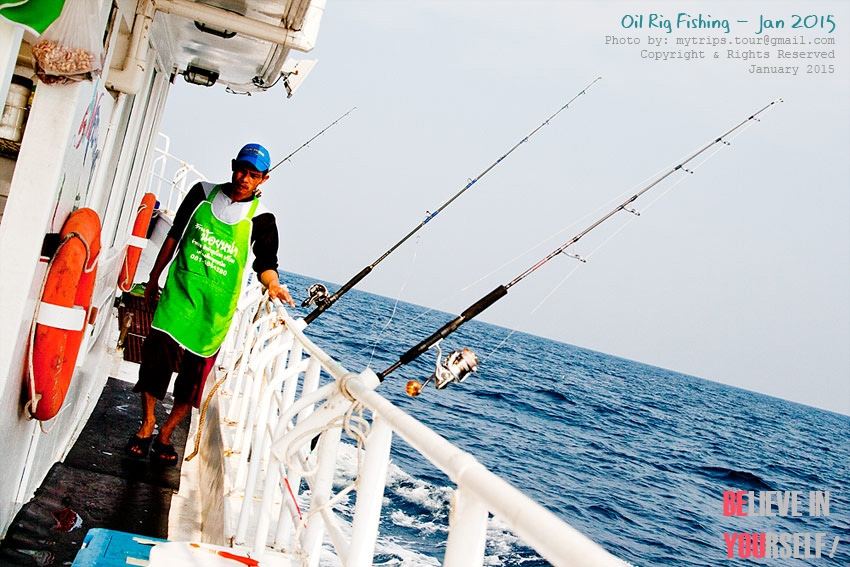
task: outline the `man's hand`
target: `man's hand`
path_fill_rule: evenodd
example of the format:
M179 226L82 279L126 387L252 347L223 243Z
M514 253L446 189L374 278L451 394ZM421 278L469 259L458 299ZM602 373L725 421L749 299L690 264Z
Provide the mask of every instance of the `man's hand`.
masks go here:
M268 291L270 299L278 299L292 307L297 306L285 285L280 284L277 272L271 269L262 272L259 276L260 282L265 286Z
M271 282L268 287L269 299L278 299L292 307L296 307L296 304L285 285L282 285L277 282Z
M144 295L147 305L151 306L155 306L160 296L160 289L159 282L161 274L172 258L178 246L178 240L168 235L163 243L158 254L153 267L150 272Z
M150 277L145 287L144 297L147 305L152 306L156 305L160 295L160 288L158 282L159 277Z

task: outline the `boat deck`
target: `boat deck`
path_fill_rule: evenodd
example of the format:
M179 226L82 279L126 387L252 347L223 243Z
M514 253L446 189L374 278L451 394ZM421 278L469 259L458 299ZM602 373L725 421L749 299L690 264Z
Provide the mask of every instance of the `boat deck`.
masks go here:
M19 511L0 546L0 564L20 566L71 564L86 534L90 528L105 528L161 538L167 537L169 512L173 495L178 489L189 424L185 422L172 437L179 456L177 467L165 467L125 457L123 450L125 443L135 431L139 422L138 395L132 392L132 384L110 377L87 424L64 461L54 465L32 499ZM157 404L157 422L163 421L172 403L170 393L163 404Z

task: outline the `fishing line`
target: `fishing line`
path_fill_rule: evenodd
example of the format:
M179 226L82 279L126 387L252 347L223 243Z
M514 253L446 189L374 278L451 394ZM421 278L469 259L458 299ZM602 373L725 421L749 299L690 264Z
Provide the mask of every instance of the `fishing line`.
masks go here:
M645 205L638 214L633 214L619 227L609 235L597 246L589 253L582 257L584 260L588 261L600 250L616 237L626 228L636 221L639 214L646 213L650 208L667 195L676 187L687 179L687 177L681 177ZM581 264L577 264L528 314L534 314L581 266ZM693 171L697 170L723 150L724 145L715 146L708 155L694 166L690 169ZM748 129L753 124L749 121L744 127L729 140L730 143Z
M727 138L753 120L759 120L758 116L783 99L777 99L770 102L743 120L699 148L665 173L646 185L568 240L508 282L497 287L470 306L459 315L401 355L397 361L376 376L382 381L390 374L402 366L408 364L433 347L438 349L435 373L426 381L424 385L414 380L409 381L406 388L409 395L417 396L428 382L434 380L436 389L441 389L453 382L462 382L469 374L477 369L479 359L471 350L466 348L452 352L442 361L440 357L439 343L455 331L466 322L474 318L508 293L510 289L534 273L557 256L564 254L582 260L578 255L566 254L566 250L621 211L625 211L637 215L636 211L628 207L646 193L674 174L681 173L694 173L688 166L718 144L731 145Z
M305 142L269 169L267 173L269 173L285 162L290 160L293 156L306 147L313 141L346 117L357 108L353 107L340 116L335 120L326 126Z
M570 107L572 103L587 92L602 77L597 77L529 133L513 145L506 153L490 164L480 173L475 177L471 179L457 192L435 210L427 213L424 219L374 261L365 267L337 290L334 294L329 294L327 288L321 284L314 284L308 289L309 296L302 304L302 308L312 304L317 307L304 318L305 324L309 324L318 317L371 272L374 268L420 230L428 223L515 151L518 147L527 142L540 130L563 111Z
M619 195L612 198L609 201L584 215L558 231L540 241L482 277L457 290L453 293L441 299L441 304L447 304L450 300L455 298L464 292L486 280L509 265L526 256L531 252L555 238L586 219L594 215L630 192L626 190ZM401 323L402 327L409 329L413 324L431 312L439 310L439 307L429 307L428 309L410 317ZM646 179L654 178L654 175Z
M606 209L613 203L667 171L682 160L678 160L652 174L611 199L606 203L590 212L553 234L485 276L466 286L460 291L464 291L488 278L508 265L578 224ZM577 272L582 264L577 264L529 311L528 315L533 315ZM589 253L582 257L584 261L589 261L595 254L617 236L637 218L638 214L632 214L627 220ZM640 210L644 213L687 178L683 176L678 179ZM720 144L713 147L705 158L692 167L690 171L696 171L720 152L726 144ZM485 361L503 347L516 331L512 329L488 354L480 358L481 362ZM752 126L752 122L748 121L740 130L729 136L727 140L730 144Z
M573 266L573 267L552 290L527 314L532 315L582 266L579 264ZM516 333L516 330L511 329L504 339L485 356L481 358L481 362L488 360L489 358L505 345L510 338Z
M441 300L445 304L469 289L488 279L508 266L513 264L522 258L589 218L595 217L602 211L607 209L612 205L675 166L680 161L674 161L634 184L628 189L612 197L603 204L590 211L554 233L538 242L493 270ZM426 310L410 317L401 323L402 327L409 329L415 323L426 315L439 309L435 307L431 307ZM580 266L575 266L559 283L529 314L535 313L545 302ZM687 178L682 177L662 194L651 202L650 206ZM693 168L694 170L702 165L723 148L716 145L712 154ZM490 352L490 356L506 342L507 338ZM621 227L602 244L610 240L624 228ZM603 245L600 245L584 258L588 259ZM742 129L741 133L751 126L750 122ZM626 226L635 219L633 215L624 226ZM512 330L508 337L516 331ZM643 209L649 209L649 205Z
M511 329L504 339L485 356L480 358L482 362L489 359L492 355L500 349L512 336L517 331Z
M588 213L532 247L483 277L462 289L465 290L482 281L508 265L563 233L579 223L605 209L625 195L661 174L673 165L661 169L634 185L630 189L611 199L607 203ZM533 315L581 268L581 264L577 264L529 311L528 315ZM631 215L628 220L583 258L588 261L601 249L617 236L628 226L636 220L637 215ZM645 212L687 178L681 176L678 180L643 207L641 212ZM504 339L486 355L481 358L481 362L487 360L507 343L516 331L511 329ZM692 168L695 171L716 155L723 149L723 145L715 147L708 156ZM748 122L730 141L738 137L752 125Z
M659 170L640 181L634 184L629 188L614 196L604 203L596 208L590 211L554 233L546 237L482 277L462 288L461 291L465 291L487 279L493 275L539 248L585 220L596 215L621 199L660 175L674 166L677 162L673 162L669 165L661 168Z
M401 296L410 280L411 279L418 255L418 251L420 244L421 236L417 236L413 257L406 277L396 297L389 317L386 323L380 331L378 335L373 342L369 360L366 365L367 368L371 366L372 361L378 345L378 341L382 338L384 334L389 327L396 313L398 304Z
M681 172L694 174L693 170L687 168L686 165L719 143L730 145L724 138L742 127L750 121L756 120L757 116L777 102L781 102L781 98L777 101L773 101L722 135L703 146L680 163L630 197L614 209L593 223L566 243L555 250L504 285L505 292L539 269L556 256L564 252L568 248L620 211L635 212L627 208L631 203L673 174Z
M562 234L608 206L615 201L628 193L628 191L624 191L618 196L611 198L609 202L586 214L579 218L540 241L501 265L484 276L465 286L459 291L466 291L471 288L488 279L506 267L515 263L519 260Z

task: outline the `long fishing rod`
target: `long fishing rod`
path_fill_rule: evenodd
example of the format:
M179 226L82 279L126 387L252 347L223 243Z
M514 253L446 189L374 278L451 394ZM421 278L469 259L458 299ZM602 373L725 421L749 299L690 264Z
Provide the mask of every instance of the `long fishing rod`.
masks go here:
M629 208L630 204L672 175L678 172L694 173L685 166L717 144L731 145L725 138L753 120L758 120L759 115L783 99L777 99L764 106L750 116L700 148L662 175L649 183L530 267L505 284L500 285L473 304L455 318L403 354L394 364L378 374L378 378L382 381L395 370L411 362L435 345L437 349L437 363L435 373L427 379L424 385L414 380L409 381L406 388L409 395L416 397L433 378L436 389L441 389L453 382L462 382L469 374L477 369L479 359L470 349L466 348L452 352L442 362L438 343L454 332L462 325L475 317L507 294L509 289L539 269L545 264L562 253L581 261L586 261L578 255L568 254L565 250L622 210L639 216L634 209Z
M326 287L321 284L312 284L308 290L308 298L302 302L302 308L315 303L316 308L303 319L308 325L329 308L345 294L364 278L380 263L421 229L429 222L506 158L558 115L602 78L597 77L527 135L521 139L504 154L488 166L474 178L469 180L466 185L441 205L433 212L429 212L423 220L373 262L365 267L343 285L334 293L329 295Z
M313 141L319 137L347 116L357 108L353 107L340 116L317 133L269 169L268 173L269 173L282 164L290 159L301 150L307 146Z

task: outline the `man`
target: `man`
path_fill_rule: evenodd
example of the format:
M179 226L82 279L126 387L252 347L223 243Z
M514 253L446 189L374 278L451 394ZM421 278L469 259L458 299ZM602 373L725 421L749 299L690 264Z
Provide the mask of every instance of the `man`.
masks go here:
M144 344L138 382L133 391L141 392L142 422L139 431L127 442L128 455L144 458L150 449L151 458L163 464L175 464L178 458L170 439L174 430L200 402L204 384L230 325L242 287L250 247L254 254L253 268L271 298L277 298L291 305L295 304L286 287L280 284L277 271L278 235L274 216L259 203L259 186L269 178L270 159L268 151L260 144L247 144L232 162L232 182L222 184L198 183L187 194L176 213L173 225L155 261L145 291L146 300L153 303L159 294L159 277L167 264L175 256L154 315L151 332ZM156 420L154 410L157 399L162 400L169 384L175 359L183 354L175 384L173 409L155 437Z

